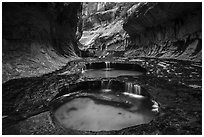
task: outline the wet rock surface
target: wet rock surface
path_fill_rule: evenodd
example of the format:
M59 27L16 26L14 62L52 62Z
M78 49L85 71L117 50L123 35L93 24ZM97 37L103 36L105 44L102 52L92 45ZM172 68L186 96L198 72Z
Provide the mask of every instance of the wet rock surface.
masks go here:
M144 86L153 97L160 105L160 114L149 123L143 125L139 125L116 131L104 132L86 132L70 130L65 130L53 122L50 116L49 107L50 102L59 92L61 88L80 81L91 80L97 80L95 79L88 79L85 77L81 77L80 73L85 63L106 61L106 59L85 58L86 59L69 62L64 68L49 74L44 75L40 77L26 78L11 80L3 84L3 134L201 134L202 124L201 120L202 110L202 94L201 89L202 85L201 70L200 64L196 64L192 62L159 59L147 58L122 58L116 57L108 60L114 62L136 63L147 69L147 74L133 77L129 76L121 76L116 78L117 80L134 82Z

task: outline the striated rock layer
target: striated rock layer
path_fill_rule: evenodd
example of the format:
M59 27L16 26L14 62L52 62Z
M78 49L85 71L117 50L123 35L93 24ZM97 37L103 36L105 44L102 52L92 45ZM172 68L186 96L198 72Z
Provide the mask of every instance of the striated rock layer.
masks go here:
M123 25L123 27L129 35L131 37L128 39L129 43L129 48L130 50L126 52L125 56L136 56L166 58L170 58L182 60L189 60L199 62L201 62L202 56L201 50L202 48L202 3L174 3L140 3L134 6L128 10L128 17Z
M79 51L78 47L79 43L78 40L81 35L82 23L80 19L81 13L82 8L81 3L6 3L6 2L2 4L3 6L2 22L3 34L2 32L3 39L3 43L2 45L3 49L2 53L3 61L3 82L4 82L10 79L17 78L34 76L38 76L58 69L63 66L69 61L75 58L79 55Z

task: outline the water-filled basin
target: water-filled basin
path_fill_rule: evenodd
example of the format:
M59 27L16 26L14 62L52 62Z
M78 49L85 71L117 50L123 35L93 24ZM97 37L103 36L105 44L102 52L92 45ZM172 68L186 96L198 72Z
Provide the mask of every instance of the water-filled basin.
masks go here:
M52 101L51 108L52 115L53 119L57 124L66 129L69 129L85 131L102 131L119 130L128 127L146 123L150 122L155 116L158 112L158 104L153 100L145 89L136 84L126 83L121 82L112 80L112 81L107 80L105 81L92 81L80 82L74 85L70 86L70 88L64 88L61 93L57 98Z
M87 66L83 69L82 74L84 76L90 78L109 78L121 76L127 75L130 76L134 76L141 75L146 73L146 69L141 67L140 65L136 64L119 63L103 62L98 62L96 63L89 63L85 65Z

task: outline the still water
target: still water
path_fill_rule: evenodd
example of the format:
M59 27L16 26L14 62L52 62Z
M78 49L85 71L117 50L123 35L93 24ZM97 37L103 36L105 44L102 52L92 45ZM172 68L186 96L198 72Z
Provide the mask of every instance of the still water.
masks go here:
M84 97L80 98L80 97L72 99L72 100L64 104L55 111L54 115L58 122L66 128L71 129L86 131L102 131L119 130L123 128L141 124L150 122L153 118L155 116L155 112L152 111L152 107L153 103L149 100L139 97L140 98L135 97L133 98L126 95L122 96L124 97L118 97L119 99L123 98L126 100L132 101L134 105L130 107L126 108L114 105L110 103L100 103L100 100L92 99L94 98ZM114 99L114 95L110 95L113 97Z
M89 78L108 78L122 76L128 75L129 76L134 76L141 75L144 73L137 71L121 70L112 69L108 68L104 69L100 69L98 70L94 69L90 69L83 72L82 75Z

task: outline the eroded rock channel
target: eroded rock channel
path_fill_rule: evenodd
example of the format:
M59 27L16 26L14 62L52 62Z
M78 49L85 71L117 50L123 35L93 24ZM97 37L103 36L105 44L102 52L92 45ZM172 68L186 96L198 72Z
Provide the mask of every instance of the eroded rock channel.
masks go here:
M202 60L201 15L202 3L139 3L106 3L97 3L16 3L3 3L3 73L2 96L2 126L3 134L54 135L92 134L121 135L125 134L130 135L167 135L202 134ZM14 22L9 19L11 15L15 18L22 17ZM20 13L27 13L24 18ZM195 20L189 22L191 17ZM156 17L156 12L161 18ZM21 56L17 56L19 52Z

